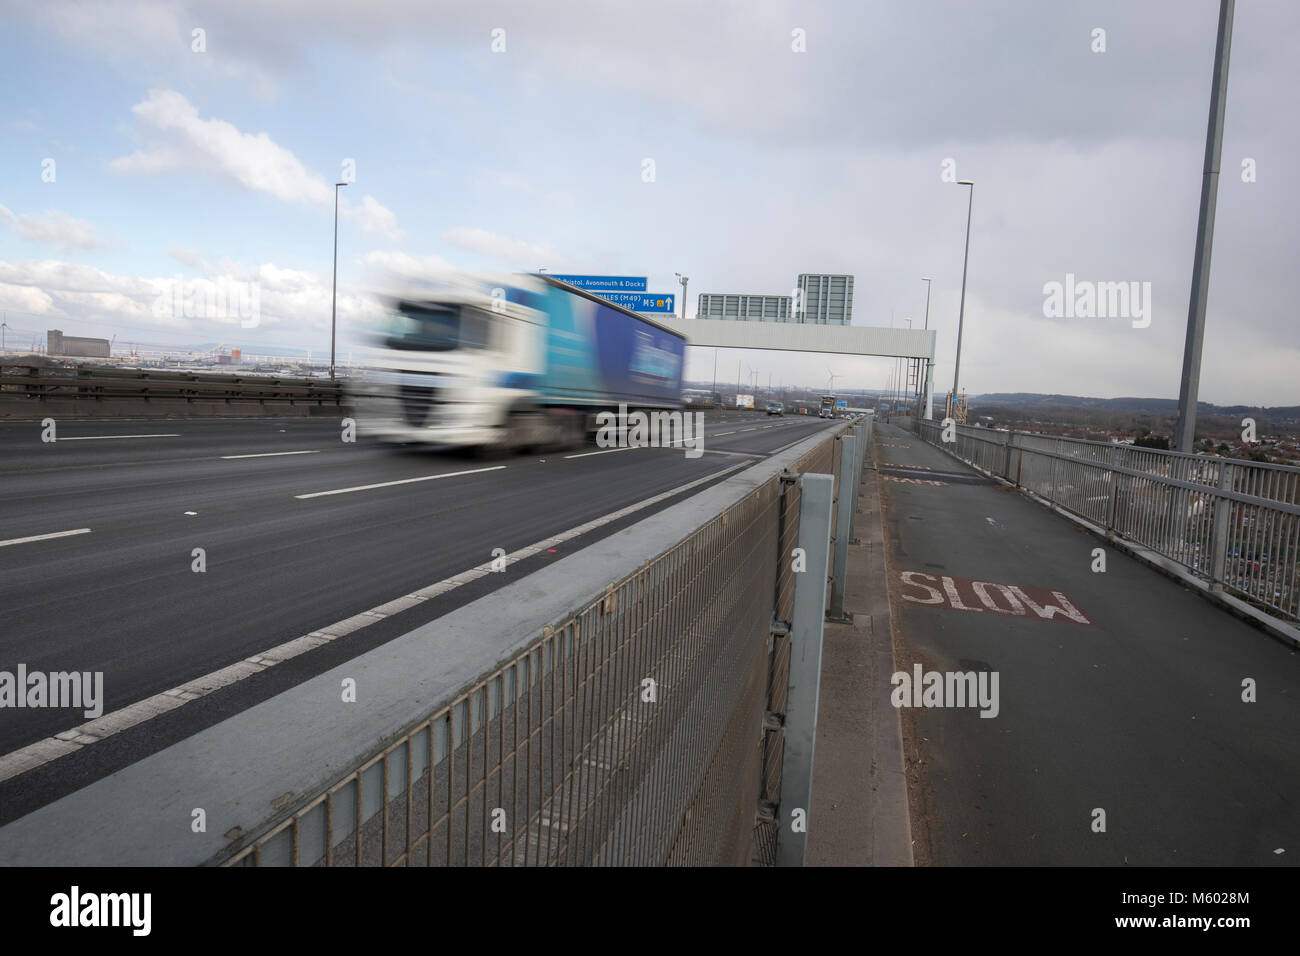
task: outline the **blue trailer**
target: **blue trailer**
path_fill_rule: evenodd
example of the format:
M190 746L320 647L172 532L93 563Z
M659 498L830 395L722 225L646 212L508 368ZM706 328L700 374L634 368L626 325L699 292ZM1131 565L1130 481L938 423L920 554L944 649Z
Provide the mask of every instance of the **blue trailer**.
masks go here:
M686 341L681 334L586 291L547 276L517 275L505 277L460 277L433 290L390 296L387 319L370 363L372 371L351 390L360 432L390 441L491 448L576 446L596 429L596 413L620 408L681 409L681 381Z

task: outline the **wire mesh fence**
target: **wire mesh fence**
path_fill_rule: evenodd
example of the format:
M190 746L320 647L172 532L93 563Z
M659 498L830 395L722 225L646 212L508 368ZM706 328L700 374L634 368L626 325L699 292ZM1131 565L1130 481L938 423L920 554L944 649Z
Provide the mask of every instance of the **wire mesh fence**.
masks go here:
M917 420L910 425L920 438L1116 535L1174 561L1215 588L1235 592L1266 611L1291 621L1300 620L1300 471L1297 467L1136 447L1119 444L952 425L947 442L940 422Z
M244 866L367 866L738 865L771 863L776 834L761 810L780 793L781 741L767 714L784 712L790 646L782 624L792 618L793 586L788 555L798 539L799 485L788 472L764 482L670 548L540 635L514 658L497 666L418 724L403 728L382 746L221 863ZM835 438L830 435L797 463L796 472L836 473Z

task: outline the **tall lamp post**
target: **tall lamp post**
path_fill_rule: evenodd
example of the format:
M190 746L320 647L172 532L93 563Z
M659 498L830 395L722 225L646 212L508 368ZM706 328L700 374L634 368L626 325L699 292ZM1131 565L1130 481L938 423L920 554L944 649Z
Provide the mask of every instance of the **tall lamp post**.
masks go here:
M1221 154L1234 8L1234 0L1221 0L1207 133L1193 272L1180 387L1179 412L1173 446L1179 452L1192 453L1194 446L1200 372Z
M931 386L931 380L933 365L933 357L926 360L925 376L921 388L923 394L927 396L925 400L926 404L926 419L931 415L929 398ZM928 331L928 319L931 291L932 277L921 277L927 284L927 292L924 329Z
M674 274L678 279L682 288L682 297L680 317L684 320L685 316L687 289L689 278L678 272Z
M330 375L331 381L335 380L336 332L337 267L338 212L339 188L349 184L345 182L337 182L335 196L334 232L334 249L333 282L331 317L331 352Z
M910 385L910 379L912 372L912 366L913 360L909 358L904 361L904 369L903 385L900 391L900 399L905 399L911 404L916 396L909 396L906 390ZM908 322L908 329L912 331L913 325L913 319L910 317L905 317L904 321Z
M967 221L960 306L959 311L959 329L954 373L953 402L957 402L958 394L961 350L964 321L964 301L965 297L970 234L971 212L973 205L973 195L974 185L973 181L959 181L958 185L970 186L970 191L968 201L968 217Z

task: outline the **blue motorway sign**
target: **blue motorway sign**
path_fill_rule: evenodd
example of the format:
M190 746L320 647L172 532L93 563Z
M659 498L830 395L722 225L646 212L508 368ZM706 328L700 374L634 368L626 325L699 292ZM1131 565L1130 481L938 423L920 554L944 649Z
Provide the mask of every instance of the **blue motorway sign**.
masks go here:
M613 291L630 292L645 292L647 285L647 277L619 276L580 275L570 275L556 274L551 277L585 290L599 292Z
M842 408L847 408L847 400L842 399L837 401L837 407Z
M600 296L622 307L638 312L671 314L675 312L675 294L636 292L600 292Z

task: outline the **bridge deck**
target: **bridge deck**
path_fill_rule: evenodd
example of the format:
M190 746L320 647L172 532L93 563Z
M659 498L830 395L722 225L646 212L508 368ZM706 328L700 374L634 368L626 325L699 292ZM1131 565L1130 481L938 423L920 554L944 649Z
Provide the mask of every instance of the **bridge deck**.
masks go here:
M1300 740L1295 731L1300 703L1300 658L1280 642L1113 548L1105 549L1106 572L1092 570L1102 540L894 426L881 426L876 431L895 637L899 671L997 671L998 716L981 719L978 707L906 707L903 716L917 862L944 865L1261 865L1294 863L1300 848ZM1243 680L1256 682L1258 702L1243 703ZM1093 832L1097 808L1105 811L1105 833Z

